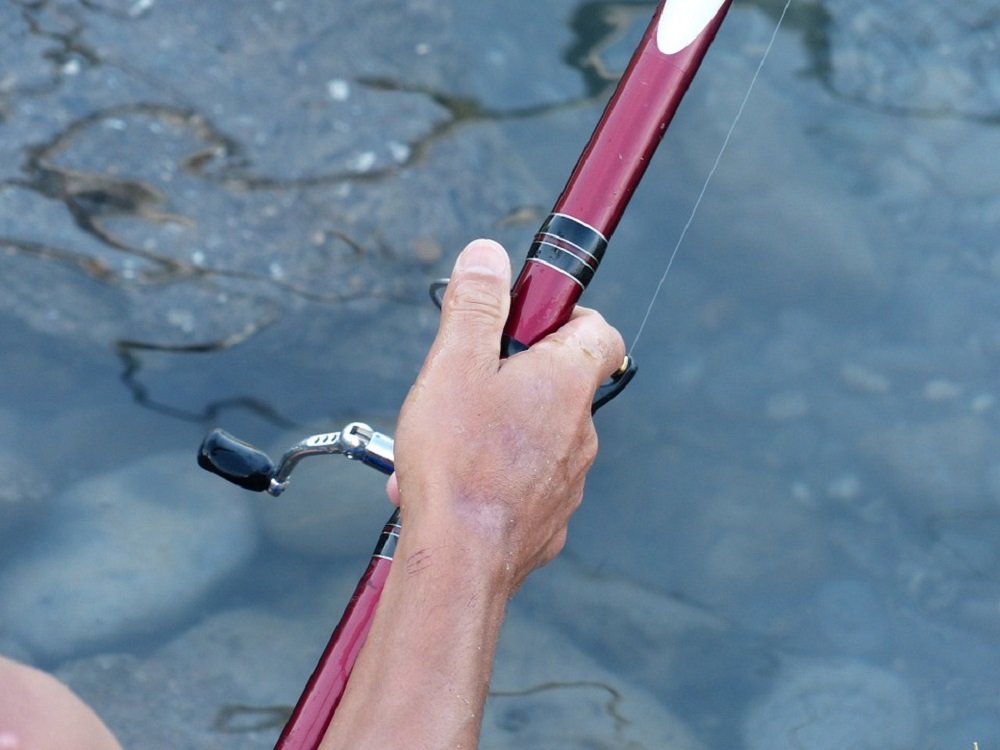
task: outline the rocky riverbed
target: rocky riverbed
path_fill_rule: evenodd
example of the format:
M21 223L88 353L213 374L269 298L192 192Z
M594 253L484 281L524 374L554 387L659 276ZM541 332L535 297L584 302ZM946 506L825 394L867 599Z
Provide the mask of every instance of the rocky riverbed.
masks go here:
M10 0L0 5L0 436L0 650L57 672L98 708L128 747L270 747L360 570L388 509L377 477L356 465L312 465L280 501L243 493L196 469L193 454L204 431L217 424L276 453L303 435L362 418L387 432L436 326L425 284L447 273L457 248L479 234L503 240L516 264L570 169L653 6L647 3L254 0L235 4L158 0ZM564 557L530 581L512 605L484 727L483 748L959 748L1000 746L1000 709L992 667L1000 658L1000 247L1000 72L1000 18L987 0L935 5L795 0L635 350L641 372L626 394L597 417L602 446ZM631 339L742 99L784 3L764 0L735 5L586 297Z

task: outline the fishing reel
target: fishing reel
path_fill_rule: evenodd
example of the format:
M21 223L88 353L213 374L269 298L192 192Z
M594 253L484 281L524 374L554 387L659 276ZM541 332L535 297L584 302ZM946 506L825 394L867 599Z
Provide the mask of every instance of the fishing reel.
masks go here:
M276 464L265 452L221 429L213 429L203 441L198 452L198 464L204 469L216 474L245 489L279 496L287 488L291 473L303 458L316 455L342 455L351 460L357 460L388 475L394 471L393 439L372 429L369 425L359 422L352 422L339 431L312 435L295 444L284 453Z
M219 428L212 430L204 439L199 449L197 458L199 466L245 489L280 496L288 486L290 475L303 458L316 455L342 455L351 460L356 460L388 475L394 471L393 439L360 422L351 422L340 431L315 434L300 441L287 450L276 463L265 452ZM618 395L632 379L637 369L632 357L627 355L621 367L596 392L591 406L592 413ZM440 279L431 283L429 290L432 301L440 310L448 280Z

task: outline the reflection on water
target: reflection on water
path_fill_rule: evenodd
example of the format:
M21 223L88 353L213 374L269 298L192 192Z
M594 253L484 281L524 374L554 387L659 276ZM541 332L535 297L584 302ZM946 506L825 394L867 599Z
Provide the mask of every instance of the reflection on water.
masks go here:
M0 495L0 650L55 670L97 706L128 746L209 747L271 747L283 708L295 699L384 520L381 480L354 466L312 466L280 502L239 493L196 471L193 454L205 428L217 424L277 452L302 435L358 418L388 432L436 323L423 286L448 270L455 250L476 234L498 236L518 261L539 218L556 195L652 8L651 3L579 2L484 4L317 0L215 4L118 1L61 3L0 4L0 252L3 382L0 404L0 464L9 474ZM998 134L997 14L986 0L939 8L827 0L796 3L637 348L640 376L598 419L603 446L565 555L519 593L501 649L483 747L967 747L1000 745L995 672L1000 587L1000 294ZM588 297L630 340L746 88L782 3L736 5L619 231Z

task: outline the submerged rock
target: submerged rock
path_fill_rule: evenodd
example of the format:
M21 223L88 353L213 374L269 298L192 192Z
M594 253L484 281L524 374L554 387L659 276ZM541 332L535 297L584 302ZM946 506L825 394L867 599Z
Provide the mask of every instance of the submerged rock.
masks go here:
M278 499L268 497L250 498L260 519L262 528L267 537L283 549L306 556L323 558L338 557L361 560L372 548L384 523L393 509L385 495L386 475L355 461L350 461L341 456L320 456L305 459L296 469L286 492ZM283 440L275 442L271 455L276 459L282 451L310 434L338 430L345 425L345 422L312 425L287 433ZM366 420L370 425L381 432L391 432L392 419Z
M815 610L821 633L843 653L854 655L876 653L885 647L889 632L889 625L885 603L871 584L866 580L840 579L828 583L817 593Z
M534 575L519 592L512 605L547 624L611 675L610 684L637 686L679 717L709 745L724 745L732 740L731 724L734 703L765 688L769 676L774 670L774 657L767 648L713 613L685 599L662 592L631 577L591 571L565 555ZM523 746L550 747L544 742ZM612 743L608 747L620 748L627 745ZM640 736L645 728L637 721ZM651 747L673 747L653 743ZM635 689L629 686L626 696Z
M88 479L53 499L50 525L40 533L30 552L17 559L0 577L0 600L4 603L1 629L39 658L57 658L101 647L104 643L153 632L185 616L209 591L248 559L255 546L255 531L245 503L233 498L235 492L201 476L189 453L154 455L125 468Z
M126 747L160 750L188 747L209 750L271 748L319 655L353 584L353 573L317 585L314 581L307 606L295 605L296 595L271 611L257 607L222 611L202 621L147 657L117 654L95 656L64 665L57 674L98 710ZM513 607L502 634L480 745L485 750L578 748L699 750L702 746L687 727L642 687L611 673L573 643L568 634ZM154 714L146 710L152 703L158 707Z
M16 453L0 449L0 528L0 543L4 543L17 532L24 523L38 519L45 510L50 492L50 487L44 477L32 466L31 462Z
M905 681L890 672L859 662L792 662L783 670L774 689L749 712L743 729L747 750L839 750L850 747L859 750L902 750L913 747L918 737L919 717L913 691Z
M908 112L930 116L952 115L987 118L1000 111L1000 74L994 64L996 53L996 5L990 0L965 0L961 3L922 5L918 12L905 3L867 3L862 0L824 0L823 5L831 20L830 85L845 97L891 113Z
M531 181L498 129L485 122L469 137L455 132L444 149L433 146L478 107L449 90L464 77L456 57L426 52L446 48L452 27L448 7L401 2L388 13L381 1L276 3L265 0L241 4L239 9L195 3L137 3L122 11L96 3L64 11L47 2L3 7L0 26L0 63L15 55L0 77L0 123L4 125L3 164L19 164L17 180L0 180L0 249L11 256L0 269L0 280L16 291L0 298L0 305L36 329L99 343L140 341L172 351L230 345L303 308L359 299L384 299L412 289L402 277L415 270L431 279L440 274L420 244L429 234L453 247L510 209L512 197ZM476 164L490 163L492 179L476 179Z
M480 744L484 750L519 750L523 748L545 748L549 750L575 750L579 748L646 750L692 750L703 747L687 726L645 690L599 666L590 655L572 644L561 630L524 617L515 607L510 613L501 638Z
M97 709L125 747L141 747L147 750L172 750L179 747L218 750L233 747L271 749L328 637L326 622L318 618L297 619L256 609L238 609L217 614L185 632L146 659L126 654L101 655L67 664L57 674ZM152 716L144 708L154 703L159 708ZM345 602L350 589L342 591Z
M962 512L989 512L995 507L988 491L990 461L1000 447L1000 440L985 418L975 415L958 415L914 424L894 425L867 435L861 442L862 448L898 489L899 495L912 504L914 498L920 502L924 513L932 516Z
M682 646L693 633L710 633L720 636L729 630L722 618L630 578L611 574L588 573L583 566L564 555L528 580L515 599L520 607L551 624L572 638L576 645L627 672L629 679L657 689L668 689L677 662L685 659Z

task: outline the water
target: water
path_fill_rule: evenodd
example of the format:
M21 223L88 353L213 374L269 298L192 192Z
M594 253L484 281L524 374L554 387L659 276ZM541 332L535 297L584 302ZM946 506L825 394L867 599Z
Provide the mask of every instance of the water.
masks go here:
M0 7L0 232L1 464L7 471L0 521L0 649L55 671L93 703L130 747L269 747L342 606L388 511L378 478L351 464L308 465L281 502L242 493L195 469L193 452L206 428L218 424L272 451L359 417L388 431L435 327L424 282L447 272L456 249L477 234L504 240L516 262L566 176L651 9L648 5L561 2L478 5L364 2L242 3L238 13L207 4L8 2ZM483 747L1000 747L997 692L1000 520L1000 261L995 238L999 222L997 14L985 1L940 8L830 0L796 2L635 352L641 372L626 394L598 415L602 447L564 557L530 581L511 608L484 730ZM773 28L779 2L736 5L621 226L587 298L631 339Z

